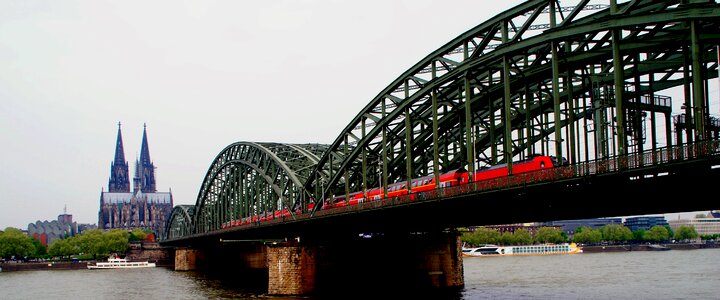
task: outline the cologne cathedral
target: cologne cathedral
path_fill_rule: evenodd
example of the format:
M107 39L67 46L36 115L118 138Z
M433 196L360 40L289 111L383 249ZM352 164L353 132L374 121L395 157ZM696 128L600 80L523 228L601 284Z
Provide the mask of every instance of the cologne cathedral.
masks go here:
M146 128L144 124L140 157L136 160L132 191L129 181L129 172L128 163L125 159L120 125L118 122L118 130L114 161L111 164L111 171L109 182L108 191L101 191L98 225L99 229L123 229L132 230L137 228L151 230L157 235L164 231L165 223L173 208L173 200L171 192L156 192L155 167L150 158Z

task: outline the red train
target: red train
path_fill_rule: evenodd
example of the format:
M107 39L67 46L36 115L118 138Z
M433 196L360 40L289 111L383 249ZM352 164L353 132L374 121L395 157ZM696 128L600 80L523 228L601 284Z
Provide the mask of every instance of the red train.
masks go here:
M493 179L508 176L508 171L507 164L500 164L490 167L482 168L478 170L473 174L462 168L443 173L439 175L439 188L452 187L468 183L471 178L473 182ZM434 174L423 177L412 179L410 188L407 187L407 181L398 182L388 185L387 197L389 198L428 191L436 189ZM548 169L567 164L565 159L558 160L553 156L535 155L525 160L513 162L512 170L515 175ZM353 205L367 201L372 201L383 199L384 195L382 187L377 187L372 189L367 190L367 200L365 198L362 192L353 192L348 195L348 200L345 202L345 195L338 196L325 201L322 210ZM223 228L238 226L260 222L282 217L287 217L292 216L288 210L276 211L271 214L263 216L258 215L224 223ZM314 209L314 203L308 204L308 210Z
M406 180L388 185L387 197L390 198L410 194L414 194L432 190L436 188L434 175L430 175L423 177L412 179L410 188L408 190ZM535 155L528 159L519 161L513 163L512 170L515 175L552 168L567 163L564 159L559 162L555 157L539 155ZM456 169L439 175L439 187L442 188L456 186L468 183L471 174L464 169ZM500 164L495 166L478 169L472 176L472 181L479 181L508 176L508 171L507 164ZM355 205L366 200L362 192L355 192L348 195L348 201L345 201L345 195L334 197L331 201L326 201L322 209L326 209L351 205ZM367 201L373 201L382 199L384 197L383 188L380 187L367 190Z

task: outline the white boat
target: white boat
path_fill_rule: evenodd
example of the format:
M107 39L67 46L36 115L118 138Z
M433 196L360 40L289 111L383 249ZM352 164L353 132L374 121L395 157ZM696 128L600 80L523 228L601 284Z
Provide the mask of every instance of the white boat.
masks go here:
M518 256L541 255L566 254L573 254L582 253L582 249L578 248L575 243L566 243L562 244L544 244L532 245L510 246L500 246L488 244L480 247L468 248L462 248L463 256Z
M109 258L107 262L98 262L94 265L87 264L88 269L116 269L135 268L139 268L156 267L156 263L150 263L146 261L139 262L133 262L123 258L119 258L115 257L116 258Z

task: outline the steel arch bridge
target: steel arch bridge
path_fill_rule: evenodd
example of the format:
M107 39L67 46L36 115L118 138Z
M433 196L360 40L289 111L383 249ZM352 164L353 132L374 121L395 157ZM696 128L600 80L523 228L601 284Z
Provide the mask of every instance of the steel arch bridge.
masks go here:
M219 154L208 171L197 200L191 231L196 234L221 229L223 224L241 217L265 214L272 210L307 211L311 202L310 217L314 215L325 199L382 186L386 191L389 184L414 178L461 168L471 171L505 162L512 173L512 162L538 153L565 158L572 164L623 156L649 149L717 139L720 121L710 116L708 80L718 76L718 44L720 40L720 5L714 1L689 0L679 1L636 0L624 2L531 0L514 7L469 30L433 52L406 71L383 90L365 106L330 145L301 145L238 143L229 146ZM684 93L680 100L658 94L676 86ZM672 115L674 107L682 106L682 114ZM178 231L178 223L167 227L170 232Z
M294 215L297 207L307 207L309 195L304 189L304 185L321 155L326 151L327 146L318 144L294 144L239 142L230 145L218 154L208 170L200 190L193 214L189 232L197 233L220 229L229 222L250 216L265 216L279 210L285 210ZM173 223L168 226L170 231L176 230Z

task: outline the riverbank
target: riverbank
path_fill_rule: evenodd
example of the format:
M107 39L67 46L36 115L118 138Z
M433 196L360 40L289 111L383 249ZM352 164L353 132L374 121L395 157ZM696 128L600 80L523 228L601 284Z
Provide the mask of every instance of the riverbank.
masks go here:
M44 270L72 270L87 269L88 262L80 261L82 262L16 262L0 263L1 272L21 271Z
M658 249L648 244L629 244L625 245L583 246L582 249L584 253L614 252L639 251L658 251ZM688 250L701 249L720 248L720 244L708 244L690 243L685 244L658 244L658 245L669 248L671 250Z

